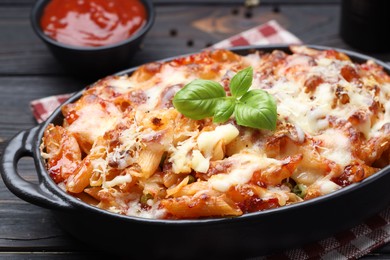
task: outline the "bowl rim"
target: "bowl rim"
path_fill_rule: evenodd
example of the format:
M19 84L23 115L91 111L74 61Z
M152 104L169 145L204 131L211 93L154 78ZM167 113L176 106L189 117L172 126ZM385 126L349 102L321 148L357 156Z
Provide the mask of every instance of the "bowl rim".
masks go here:
M79 99L88 86L76 93L61 105L50 115L48 119L39 125L39 129L36 136L35 153L34 159L40 170L38 174L43 178L46 189L47 188L56 195L72 205L74 209L98 213L108 217L118 219L122 221L148 224L152 225L177 227L191 225L195 226L199 225L232 224L237 224L245 222L258 221L261 216L273 216L281 212L289 211L294 212L303 208L312 207L316 204L325 203L342 197L347 193L353 193L372 183L377 181L385 175L390 173L390 165L387 166L360 182L349 185L331 193L305 201L276 208L269 209L262 211L247 213L240 216L230 217L200 218L202 219L165 219L147 218L136 216L119 214L102 209L82 201L63 190L51 179L45 167L45 163L40 152L40 146L44 131L49 124L54 122L61 114L61 109L64 105L75 101ZM390 74L390 65L387 64L373 57L353 51L333 47L317 45L303 44L305 46L320 50L334 50L342 52L348 55L355 62L359 63L363 61L371 60L383 67L386 72ZM228 50L238 53L243 52L248 54L251 50L268 52L272 50L281 50L289 53L289 47L292 44L275 44L277 45L257 46L253 45L228 48ZM119 76L128 75L141 66L137 66L119 72L110 76ZM155 62L164 62L188 56L202 51L171 57L164 59L158 60Z
M151 28L154 23L155 19L155 9L152 0L138 0L144 5L147 16L144 24L129 37L124 40L117 42L111 44L93 47L89 46L84 46L72 45L59 42L44 33L39 23L41 17L43 13L43 10L46 6L51 0L37 0L34 4L31 10L30 15L30 21L31 25L37 36L47 44L53 45L63 49L67 49L75 51L91 52L98 51L102 51L116 48L130 43L146 34Z

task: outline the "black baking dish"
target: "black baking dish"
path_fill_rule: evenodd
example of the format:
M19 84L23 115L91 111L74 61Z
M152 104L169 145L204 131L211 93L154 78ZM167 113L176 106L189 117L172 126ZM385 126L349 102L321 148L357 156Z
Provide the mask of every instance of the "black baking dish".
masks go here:
M390 181L389 166L361 182L324 196L296 204L260 212L247 214L239 217L191 220L156 220L120 215L103 210L87 204L61 190L51 179L47 173L39 149L44 130L49 123L61 124L63 117L59 108L43 123L31 129L20 132L6 145L1 162L1 173L6 186L20 198L34 204L51 209L60 226L80 240L99 249L119 255L143 258L179 258L183 259L194 258L239 258L262 255L279 250L295 247L324 238L358 224L388 206L390 199L388 188ZM40 184L32 184L21 177L17 169L17 163L23 157L33 157ZM253 50L268 52L277 49L289 52L288 46L277 46L261 47L252 46L232 49L237 53L246 54ZM390 74L390 66L374 59L354 52L336 49L347 54L356 62L362 62L370 58L385 68L386 72ZM73 96L67 103L76 101L81 96L82 91ZM118 75L132 73L135 68L118 73ZM329 49L328 47L308 46L319 49Z

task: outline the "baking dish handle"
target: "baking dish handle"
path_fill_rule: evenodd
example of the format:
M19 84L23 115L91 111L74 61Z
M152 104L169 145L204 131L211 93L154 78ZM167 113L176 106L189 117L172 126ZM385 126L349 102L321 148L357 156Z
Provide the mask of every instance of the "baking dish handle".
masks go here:
M73 207L65 201L52 193L46 188L43 178L38 173L39 184L32 183L24 179L18 172L17 165L20 159L24 157L34 157L34 144L36 141L35 137L39 129L39 125L29 130L21 131L10 140L4 150L0 167L2 177L5 184L11 192L20 198L26 201L45 208L54 209L72 209ZM37 170L43 170L39 164L35 160L35 166Z

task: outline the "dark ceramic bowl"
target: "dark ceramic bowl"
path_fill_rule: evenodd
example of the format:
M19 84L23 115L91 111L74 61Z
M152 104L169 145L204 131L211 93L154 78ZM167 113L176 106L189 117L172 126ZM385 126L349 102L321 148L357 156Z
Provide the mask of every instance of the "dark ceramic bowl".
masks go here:
M132 259L242 259L246 257L258 256L279 250L295 247L327 237L361 223L366 219L388 206L390 201L389 185L390 181L390 170L389 166L359 183L354 184L324 196L307 201L274 209L248 214L239 217L187 220L168 220L148 219L112 213L87 204L68 194L58 187L49 176L39 150L44 130L50 123L61 124L63 117L59 107L47 121L31 129L20 132L8 143L4 151L0 166L1 173L5 184L15 195L29 202L52 210L56 219L61 226L75 237L99 249L123 256L128 256ZM23 157L33 157L40 184L33 184L23 179L17 169L17 163ZM252 47L233 49L237 53L244 55L253 50L268 52L277 49L289 52L288 46ZM375 60L390 74L390 66L367 56L348 51L340 50L347 54L356 62L363 62L369 59ZM82 91L72 97L67 103L76 101L82 95ZM118 73L121 74L131 74L136 68ZM308 46L313 48L327 49L319 46Z
M33 7L31 13L31 23L34 30L38 36L48 47L55 57L67 71L80 76L88 76L101 77L118 71L127 68L134 54L137 52L144 37L154 23L155 13L154 7L151 0L141 0L145 7L147 16L145 24L131 36L125 40L120 42L108 45L96 47L83 47L70 45L61 43L46 35L42 30L40 24L40 20L44 9L50 0L38 0Z

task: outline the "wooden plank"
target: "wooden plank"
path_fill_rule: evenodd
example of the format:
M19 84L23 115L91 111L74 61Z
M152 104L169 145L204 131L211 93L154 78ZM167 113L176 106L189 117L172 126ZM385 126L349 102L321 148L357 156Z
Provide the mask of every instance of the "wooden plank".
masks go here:
M23 207L16 203L6 203L0 202L0 251L12 251L38 249L51 249L64 250L70 248L76 249L77 245L76 241L71 239L61 230L48 210L42 209L30 204L23 205Z
M47 96L51 95L74 92L82 88L88 84L84 81L69 77L60 78L56 77L1 77L0 82L1 92L0 96L1 100L0 105L0 122L1 126L0 131L0 136L2 140L0 143L0 147L4 146L4 142L19 131L33 127L36 123L32 115L29 107L30 101Z

